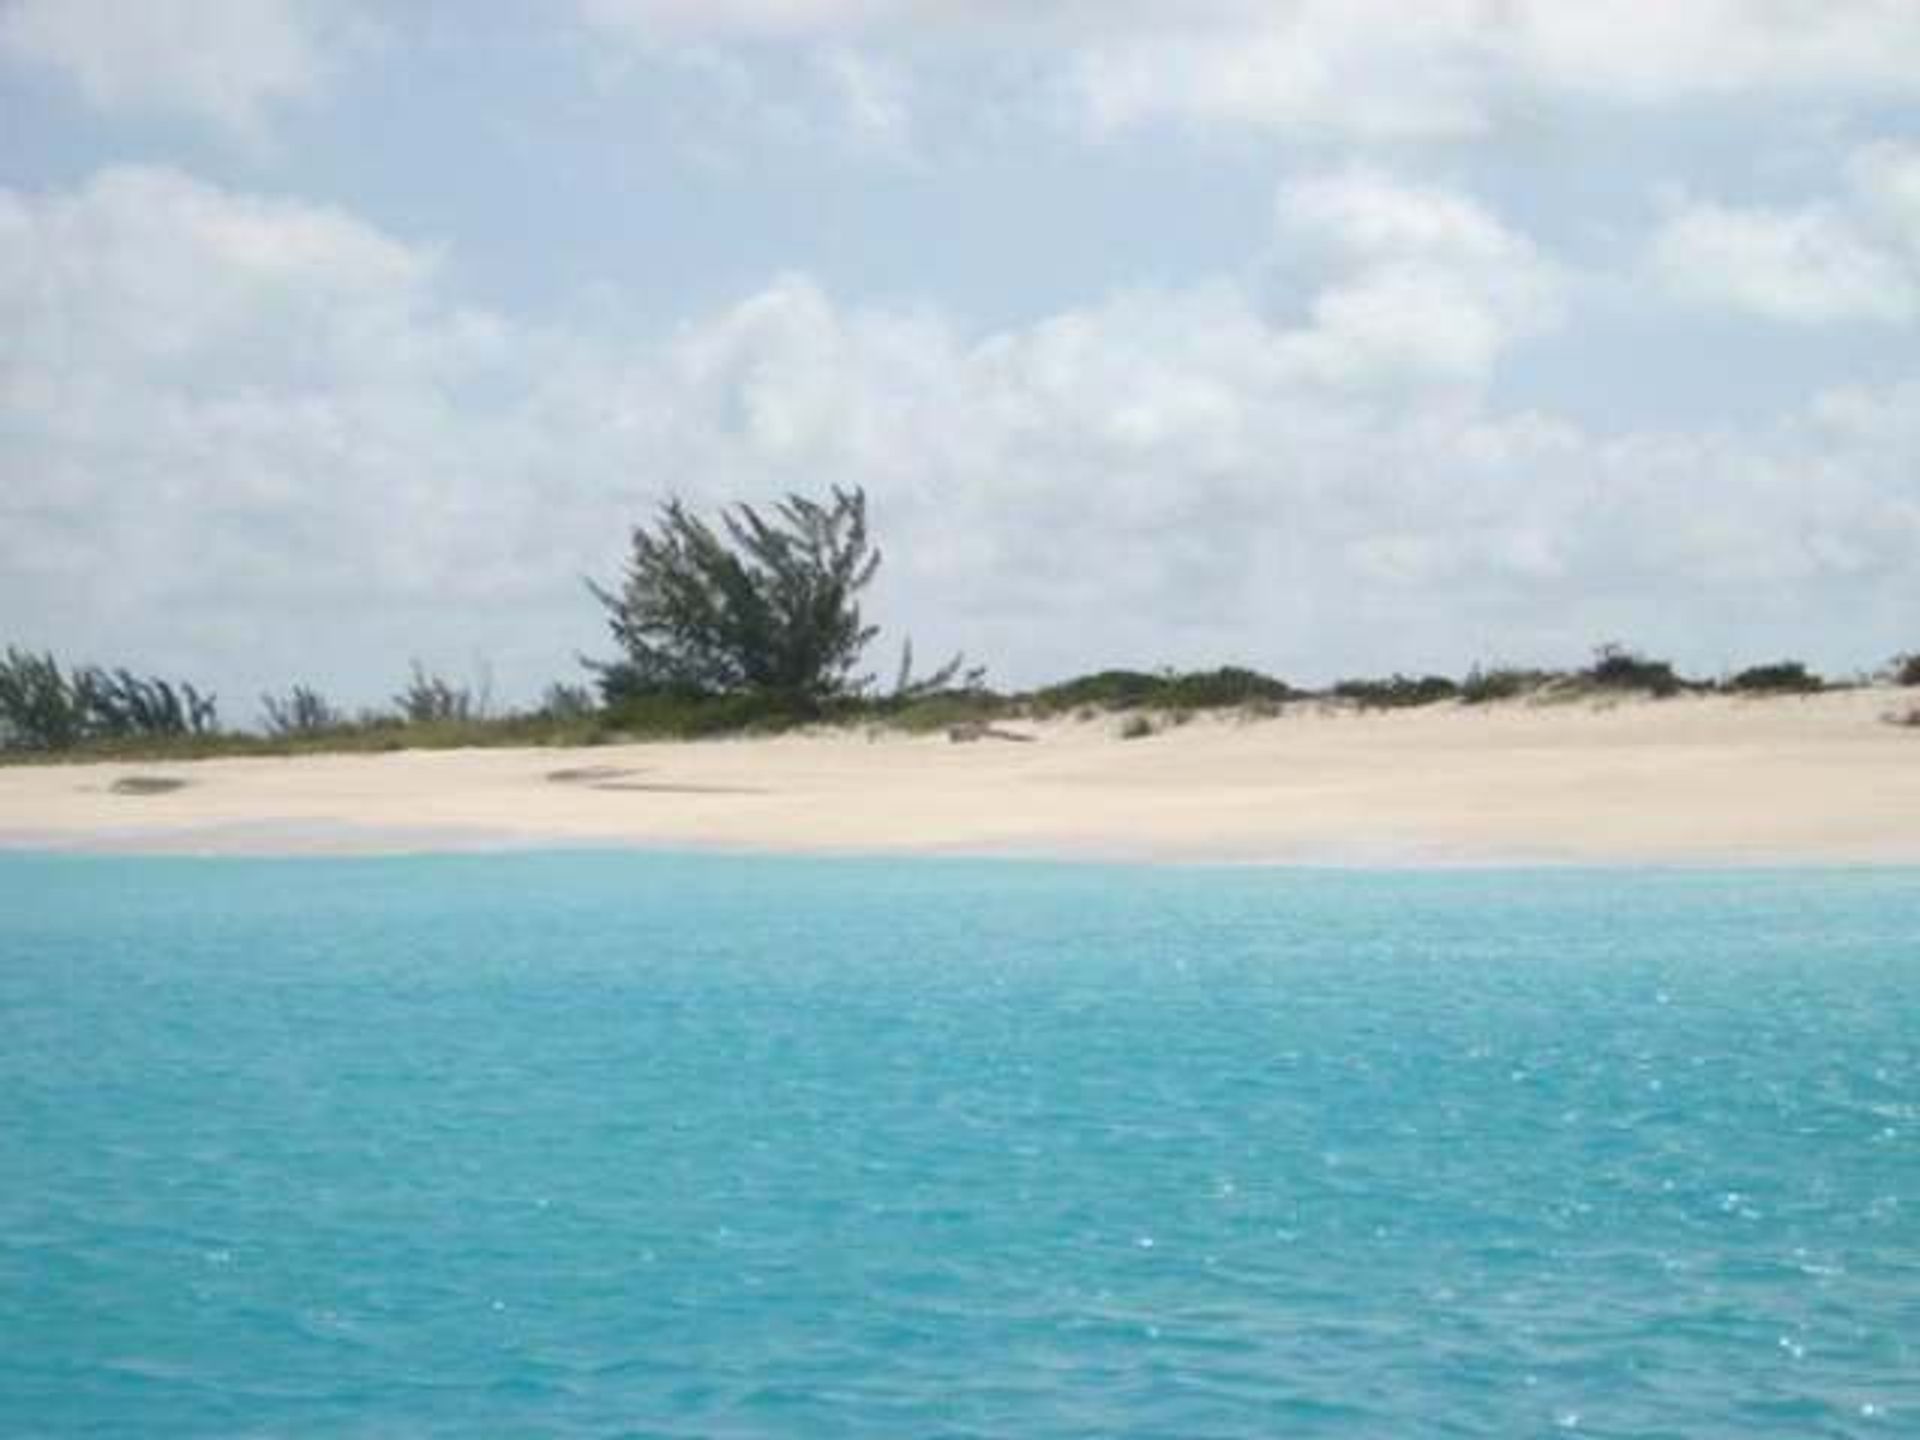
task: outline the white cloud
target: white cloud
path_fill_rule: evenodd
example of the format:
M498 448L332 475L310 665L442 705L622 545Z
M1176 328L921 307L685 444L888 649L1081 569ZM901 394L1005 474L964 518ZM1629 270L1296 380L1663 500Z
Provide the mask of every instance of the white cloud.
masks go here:
M1870 223L1877 221L1890 232L1890 238L1920 257L1920 145L1883 141L1862 147L1849 158L1847 172L1855 194Z
M1742 207L1701 200L1683 200L1659 227L1651 242L1651 261L1659 277L1678 294L1785 322L1815 324L1848 322L1909 323L1920 317L1920 150L1884 141L1858 149L1845 166L1851 190L1833 200L1792 207Z
M1333 260L1334 277L1312 302L1312 328L1287 341L1312 372L1347 379L1405 373L1483 382L1509 344L1553 326L1559 315L1563 277L1532 243L1467 196L1437 185L1404 182L1368 170L1351 170L1283 185L1276 206L1282 243L1325 251Z
M945 65L989 57L983 79L1062 94L1096 132L1167 122L1257 128L1295 135L1377 139L1453 139L1482 133L1541 98L1583 97L1609 104L1638 106L1770 93L1910 96L1920 92L1920 7L1898 0L1628 0L1599 6L1558 0L1197 0L1176 6L1141 0L785 0L581 0L584 17L601 30L647 44L852 45Z
M0 426L0 597L21 641L213 678L239 718L256 688L310 678L370 699L416 654L457 669L483 653L522 696L597 644L598 620L577 578L612 571L626 525L672 489L703 505L843 482L869 488L888 558L875 611L927 651L962 645L1014 682L1099 663L1250 661L1297 675L1571 654L1608 635L1670 647L1697 664L1790 645L1830 659L1867 658L1912 642L1894 631L1920 602L1920 439L1911 389L1843 391L1764 431L1597 435L1551 416L1495 412L1478 382L1528 322L1494 278L1547 263L1495 215L1455 193L1348 171L1294 187L1282 209L1292 239L1324 249L1325 287L1300 322L1275 320L1258 292L1228 280L1121 295L985 334L937 311L841 304L804 276L786 277L667 338L604 345L467 310L445 294L435 255L333 209L219 189L171 170L111 170L68 194L0 193ZM1342 309L1393 291L1410 307L1424 282L1487 328L1479 341L1411 339L1411 366Z
M1666 283L1684 295L1784 321L1806 323L1853 321L1906 322L1914 317L1919 300L1913 278L1898 261L1858 234L1847 218L1821 207L1778 212L1695 202L1668 220L1655 238L1654 261Z
M310 97L320 89L327 72L327 31L340 29L345 16L336 8L326 26L308 0L13 0L0 14L0 53L15 61L49 68L67 77L95 107L110 111L168 111L186 114L247 138L257 138L267 110L275 104Z

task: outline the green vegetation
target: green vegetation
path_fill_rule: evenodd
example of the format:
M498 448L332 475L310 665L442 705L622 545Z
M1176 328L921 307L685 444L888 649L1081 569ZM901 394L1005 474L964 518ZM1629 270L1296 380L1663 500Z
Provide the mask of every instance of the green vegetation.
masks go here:
M490 700L483 685L478 695L471 687L456 684L429 671L417 660L411 664L409 683L393 700L400 719L409 726L461 725L486 719Z
M1825 682L1802 662L1788 660L1750 667L1736 673L1723 684L1725 689L1738 693L1776 694L1783 693L1815 693L1825 688Z
M1459 698L1465 704L1480 705L1522 698L1565 678L1562 672L1518 667L1483 667L1476 664L1460 684Z
M187 684L140 676L126 669L84 665L66 673L51 654L35 654L9 646L0 662L0 748L39 752L60 751L91 742L210 736L218 730L216 698Z
M722 511L717 526L694 515L677 498L664 504L653 526L636 526L626 573L617 591L589 584L605 609L622 658L595 665L605 702L618 709L643 700L672 702L742 701L742 714L814 717L833 704L870 696L874 678L857 670L878 629L864 621L858 597L874 579L882 558L869 537L864 491L835 488L826 504L792 493L768 514L743 503ZM960 656L919 682L912 678L910 645L904 647L895 696L904 698L947 689L962 667Z
M1659 698L1670 697L1687 687L1669 662L1651 659L1618 644L1607 644L1598 648L1589 667L1574 677L1582 689L1646 694Z
M531 710L494 713L487 684L456 684L417 662L386 708L349 714L308 684L261 696L262 720L252 733L220 730L214 696L189 685L90 664L67 670L50 654L9 647L0 658L0 758L185 760L210 756L500 746L562 746L774 732L805 724L861 724L915 733L976 732L999 721L1122 713L1121 736L1137 739L1213 710L1272 716L1291 700L1330 698L1363 709L1398 709L1452 702L1479 706L1531 696L1670 695L1704 688L1751 694L1813 693L1826 685L1800 661L1784 660L1742 669L1714 686L1686 680L1671 665L1619 645L1600 646L1588 667L1574 671L1476 665L1462 680L1431 674L1345 679L1318 693L1241 665L1191 671L1104 669L1023 693L995 694L958 657L916 679L911 644L904 645L894 685L883 692L859 666L877 630L863 619L858 599L876 575L881 555L869 536L864 492L835 489L824 504L793 494L767 513L737 504L709 523L673 500L633 533L630 560L617 590L590 584L622 653L611 661L585 661L597 685L556 682ZM1898 656L1887 676L1900 685L1920 685L1920 653Z
M1283 681L1246 668L1229 666L1206 671L1152 673L1128 670L1106 670L1079 677L1033 692L1027 705L1035 715L1044 717L1083 710L1159 709L1178 711L1235 708L1298 698L1299 693Z
M1434 675L1411 677L1397 673L1384 679L1349 679L1338 682L1332 688L1332 696L1356 703L1363 709L1415 708L1460 698L1462 687L1449 677Z
M262 696L263 730L267 736L282 739L317 736L342 728L348 723L347 718L318 692L304 685L295 685L283 695L266 694Z

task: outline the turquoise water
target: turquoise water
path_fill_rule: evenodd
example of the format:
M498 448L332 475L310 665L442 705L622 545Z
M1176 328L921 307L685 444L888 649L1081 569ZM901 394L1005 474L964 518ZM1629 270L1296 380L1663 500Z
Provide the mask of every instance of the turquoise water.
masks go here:
M687 858L606 854L287 862L0 858L0 1427L6 1435L911 1437L1822 1436L1920 1434L1920 874L1363 873Z

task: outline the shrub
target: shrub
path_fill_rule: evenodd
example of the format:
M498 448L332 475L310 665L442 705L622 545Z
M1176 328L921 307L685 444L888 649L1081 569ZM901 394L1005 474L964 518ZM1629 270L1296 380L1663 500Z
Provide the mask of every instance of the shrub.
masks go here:
M1158 703L1174 709L1207 709L1236 707L1259 701L1281 701L1295 693L1286 682L1247 668L1228 666L1208 671L1190 672L1164 678Z
M308 737L343 728L349 723L346 715L331 704L318 691L303 685L295 685L283 695L263 694L262 699L265 733L274 738Z
M1809 671L1802 661L1781 661L1742 669L1726 681L1724 688L1740 693L1811 693L1824 689L1824 680Z
M590 687L555 681L547 687L537 711L541 718L564 722L574 722L592 717L598 709Z
M1584 684L1595 689L1651 694L1659 699L1679 693L1684 684L1669 662L1654 660L1616 644L1607 644L1596 649L1592 664L1578 676Z
M988 722L1005 713L1008 707L1001 698L985 691L950 691L913 700L903 705L888 705L881 713L886 723L910 733L931 733L966 724Z
M215 696L200 692L193 685L138 676L123 668L110 670L97 666L83 666L74 671L71 684L75 701L84 713L87 738L153 737L212 734L218 728Z
M629 697L607 708L602 722L609 732L643 738L702 738L749 731L778 732L820 717L817 709L782 696L749 694L701 695L663 690Z
M92 740L214 735L218 728L216 697L189 684L139 676L127 670L85 665L65 674L51 654L32 654L9 647L0 663L0 745L18 750L59 751Z
M1557 672L1517 667L1483 667L1476 665L1471 669L1459 688L1459 697L1465 704L1482 704L1513 699L1530 694L1561 677Z
M1920 686L1920 651L1897 657L1893 663L1892 670L1894 684L1902 686Z
M1119 669L1111 669L1080 676L1039 690L1032 696L1036 709L1043 714L1069 710L1134 708L1151 703L1165 684L1164 677L1145 672Z
M1461 687L1450 678L1437 675L1411 677L1397 673L1385 679L1348 679L1336 683L1331 691L1334 696L1355 702L1362 708L1408 708L1428 705L1454 699L1460 695Z
M1155 732L1154 726L1146 716L1137 714L1128 717L1122 724L1118 733L1120 740L1130 740L1151 737Z
M65 749L77 743L84 735L86 717L58 663L51 654L34 654L10 647L0 659L0 747L41 751Z
M1032 698L1034 710L1042 715L1091 707L1104 710L1151 708L1190 710L1239 707L1259 703L1272 703L1291 698L1296 692L1283 681L1247 668L1230 666L1205 671L1152 673L1116 668L1082 676L1037 691Z
M470 721L483 718L488 704L483 692L478 698L469 687L453 684L441 676L428 672L418 660L412 662L408 687L393 698L393 703L405 724L416 726Z

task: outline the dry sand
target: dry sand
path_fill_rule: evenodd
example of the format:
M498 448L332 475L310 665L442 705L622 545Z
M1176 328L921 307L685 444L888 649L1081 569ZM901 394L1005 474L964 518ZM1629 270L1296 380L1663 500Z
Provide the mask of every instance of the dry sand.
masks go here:
M1040 738L1031 744L847 732L714 742L212 761L0 768L0 843L48 849L265 854L608 844L820 852L955 853L1346 864L1623 863L1920 863L1920 730L1886 723L1920 704L1920 692L1873 688L1804 698L1532 703L1366 714L1301 704L1274 718L1203 717L1143 739L1121 740L1119 718L1014 726ZM144 776L185 780L179 789L124 784Z

